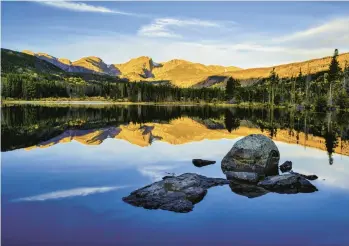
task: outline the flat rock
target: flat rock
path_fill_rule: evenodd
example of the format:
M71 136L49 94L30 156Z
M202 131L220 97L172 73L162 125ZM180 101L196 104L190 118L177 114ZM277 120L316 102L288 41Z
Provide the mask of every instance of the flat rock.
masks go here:
M192 162L196 167L201 167L214 164L217 162L215 161L208 160L198 159L193 159Z
M293 174L301 176L309 180L314 180L318 179L318 176L316 175L306 175L291 171L289 172L292 174Z
M192 211L194 205L202 200L207 193L208 188L221 185L229 184L228 180L220 178L210 178L200 175L192 173L186 173L178 176L168 176L164 179L134 191L128 196L123 198L123 201L137 207L142 207L148 209L160 209L177 212L184 213Z
M279 168L280 168L280 170L282 173L291 171L292 169L292 162L290 161L286 161L282 164L281 164Z
M259 181L257 185L266 189L273 192L290 194L301 193L309 193L317 191L317 188L313 185L305 178L299 175L295 174L288 174L284 175L266 177L263 181Z
M241 172L227 171L226 174L227 179L230 180L239 180L253 183L257 183L259 180L259 174L254 172Z
M242 172L254 172L266 174L271 171L275 172L275 167L277 170L280 156L279 150L273 141L269 138L263 135L259 134L252 134L245 137L236 142L231 149L222 160L221 165L222 171L225 173L229 171Z

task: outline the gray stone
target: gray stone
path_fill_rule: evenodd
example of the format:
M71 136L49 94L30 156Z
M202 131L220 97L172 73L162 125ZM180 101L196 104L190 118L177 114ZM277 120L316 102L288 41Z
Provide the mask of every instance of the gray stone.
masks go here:
M226 174L227 179L230 180L235 180L233 179L245 181L253 183L257 183L259 180L259 174L254 172L241 172L227 171Z
M236 194L250 198L254 198L262 196L270 192L262 187L260 187L255 184L249 183L245 183L240 181L234 180L232 180L229 185L230 189L231 187L232 192L236 193Z
M318 179L318 176L316 175L306 175L291 171L289 172L292 174L293 174L301 176L309 180L314 180Z
M287 175L283 175L267 177L262 181L260 181L257 185L271 191L278 193L294 194L297 193L310 193L318 190L317 189L317 188L308 181L308 180L301 176L296 174L285 174Z
M132 192L129 196L123 198L123 201L137 207L142 207L148 209L160 209L183 213L192 211L194 205L202 200L207 193L207 189L214 186L229 184L229 180L218 178L209 178L201 175L190 173L186 173L175 177L167 176L162 180L154 183Z
M192 162L196 167L201 167L209 165L214 164L217 162L215 161L208 160L198 159L193 159Z
M278 164L280 156L278 149L274 142L269 138L263 135L259 134L253 134L243 138L236 142L230 151L226 155L223 159L221 163L221 167L223 172L225 173L229 171L242 172L254 172L263 174L267 174L271 171L275 172L275 168L278 169Z
M280 165L280 169L282 173L291 171L292 169L292 162L290 161L285 161L284 163Z

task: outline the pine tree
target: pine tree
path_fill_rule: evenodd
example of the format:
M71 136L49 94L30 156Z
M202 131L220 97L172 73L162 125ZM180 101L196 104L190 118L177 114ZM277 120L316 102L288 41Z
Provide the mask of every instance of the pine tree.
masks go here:
M308 105L309 101L309 88L311 81L311 72L309 68L309 62L308 64L308 68L305 84L305 104Z
M301 92L304 91L305 91L305 83L304 76L303 76L301 68L300 69L297 79L297 83L299 87Z
M234 88L233 89L234 85L234 82L232 78L231 77L227 80L226 85L226 89L225 89L227 100L229 100L233 98Z
M275 69L274 67L270 73L269 79L270 87L269 104L272 106L274 106L275 88L276 84L277 86L278 80L278 76L275 71Z
M347 61L346 61L344 70L343 83L343 89L346 90L347 90L348 85L349 81L349 65Z
M335 83L339 81L341 76L341 69L339 65L339 63L337 59L338 55L338 49L335 49L335 51L330 64L328 74L328 79L330 83L330 84Z
M296 95L295 94L295 90L296 86L295 88L296 80L295 78L292 78L292 85L291 94L292 92L291 98L293 99L291 99L293 106L295 103Z

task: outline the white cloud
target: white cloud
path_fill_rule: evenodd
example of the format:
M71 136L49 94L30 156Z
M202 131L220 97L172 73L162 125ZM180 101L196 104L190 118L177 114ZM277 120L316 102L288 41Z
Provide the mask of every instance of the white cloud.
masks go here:
M57 191L28 197L20 198L13 201L43 201L56 199L60 199L73 197L80 196L86 196L99 193L103 193L120 189L126 187L124 186L114 186L110 187L90 187L78 188L66 190Z
M174 29L176 28L201 27L221 27L218 23L210 21L195 19L185 19L183 20L171 18L160 18L156 19L151 23L147 25L142 26L138 31L138 35L142 36L153 37L172 37L177 38L182 37L182 35L175 33Z
M77 30L73 34L74 28L63 31L66 35L56 32L58 43L54 41L54 37L47 41L44 36L39 40L32 41L28 40L24 43L17 43L13 42L6 48L13 48L19 50L27 49L45 52L57 57L66 57L73 61L82 57L92 55L100 57L108 64L122 63L139 56L151 56L155 62L162 62L174 59L182 59L205 64L214 64L230 66L236 66L245 68L271 66L328 56L332 54L334 49L338 48L341 53L349 51L349 18L335 18L321 25L310 28L305 28L296 32L282 35L273 33L262 33L255 31L248 31L240 24L223 21L214 21L193 19L159 18L140 27L135 33L126 35L102 29Z
M45 1L43 2L39 2L39 3L53 7L58 8L81 12L88 12L107 13L125 15L135 15L137 14L125 12L107 8L102 6L96 6L80 2L60 1Z
M273 39L273 42L286 42L303 40L308 41L314 38L320 38L316 41L321 41L321 38L328 39L332 37L338 40L343 35L348 37L349 29L349 17L339 18L328 21L328 22L318 26L309 28L298 32Z

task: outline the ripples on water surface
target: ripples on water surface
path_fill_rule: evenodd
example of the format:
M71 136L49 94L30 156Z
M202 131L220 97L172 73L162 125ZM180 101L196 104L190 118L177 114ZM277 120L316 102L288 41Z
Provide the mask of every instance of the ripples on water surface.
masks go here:
M348 229L349 225L349 115L332 113L328 114L302 113L297 112L199 107L113 106L77 107L6 106L2 108L2 245L216 245L349 245ZM306 174L317 174L319 179L311 182L320 190L309 194L295 194L291 195L270 193L252 199L235 193L227 186L211 188L203 201L195 205L193 212L182 214L159 210L148 210L131 206L120 199L136 189L161 179L164 175L192 172L211 177L224 177L219 162L237 140L251 133L261 133L273 138L281 153L280 163L291 159L295 171ZM218 162L214 165L199 168L190 163L193 158L212 159Z

